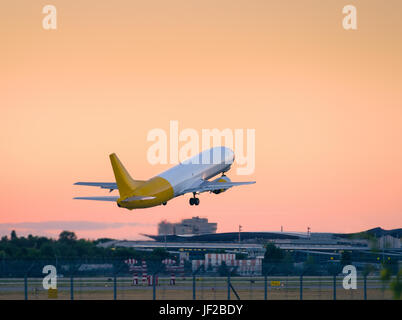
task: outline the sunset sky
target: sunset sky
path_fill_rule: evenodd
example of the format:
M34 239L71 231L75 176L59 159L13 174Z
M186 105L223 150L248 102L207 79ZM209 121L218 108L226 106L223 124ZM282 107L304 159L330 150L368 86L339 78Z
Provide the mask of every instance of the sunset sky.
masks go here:
M194 216L206 217L218 224L218 232L237 231L239 223L247 231L296 231L329 232L355 232L379 226L388 229L402 227L402 2L398 0L331 1L309 0L290 1L234 0L64 1L3 0L0 4L0 136L1 156L0 179L0 235L8 234L12 228L19 234L57 236L62 229L76 231L78 237L95 238L142 239L141 233L156 234L158 222L164 219L174 222ZM147 133L156 127L168 131L171 119L179 121L179 129L192 128L201 133L202 129L256 129L256 167L253 175L237 176L235 169L227 174L233 181L256 180L256 185L234 188L220 195L200 194L200 206L188 206L188 195L174 199L164 206L132 211L118 208L115 203L72 200L76 196L94 196L109 195L107 191L96 188L73 186L76 181L114 181L108 155L114 151L135 179L147 179L172 166L148 164L147 151L153 142L147 141ZM42 7L52 3L57 9L57 30L43 30ZM351 3L357 7L357 30L344 30L342 7Z

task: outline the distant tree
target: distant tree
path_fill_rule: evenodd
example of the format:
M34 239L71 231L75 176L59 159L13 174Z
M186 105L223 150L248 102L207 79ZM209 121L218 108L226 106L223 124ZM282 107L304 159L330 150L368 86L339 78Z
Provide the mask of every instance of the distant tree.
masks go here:
M285 273L288 275L293 274L294 270L293 264L294 260L293 256L289 252L285 252L284 256L282 259L282 263L281 263L284 274Z
M75 233L74 232L66 231L62 231L59 236L59 241L64 242L72 242L77 240L77 237Z
M18 238L15 230L12 230L11 233L11 240L16 240Z
M285 251L281 249L276 247L274 243L268 243L266 246L266 250L263 261L262 269L263 275L283 273L282 263L283 265L283 260L285 256Z
M398 300L401 299L402 291L402 270L400 270L397 275L395 279L391 282L390 287L393 292L394 298L394 299Z
M271 243L268 243L266 247L266 251L264 257L264 262L281 262L285 255L283 250L279 248L276 247L275 244Z
M39 252L40 256L43 258L53 258L55 256L55 252L53 247L50 243L46 243L40 247Z
M152 272L160 273L165 271L165 264L162 263L162 259L163 260L170 257L169 253L166 249L162 248L155 248L152 252L148 257L147 262L148 269Z
M28 248L24 247L20 247L17 251L15 255L17 257L15 258L21 259L28 258Z
M100 238L92 242L96 243L95 244L107 242L112 241L115 239L107 238Z
M33 259L31 260L37 259L40 255L40 250L39 250L35 248L31 247L32 248L27 248L27 251L25 255L27 259Z
M35 246L38 248L42 248L40 247L46 243L53 243L54 241L45 237L36 237L35 242Z
M164 248L155 248L152 252L152 254L150 258L153 260L156 260L161 261L165 259L170 257L170 255L168 251Z
M390 281L392 274L390 268L385 265L381 271L380 272L380 278L382 282L382 290L385 291L386 283Z

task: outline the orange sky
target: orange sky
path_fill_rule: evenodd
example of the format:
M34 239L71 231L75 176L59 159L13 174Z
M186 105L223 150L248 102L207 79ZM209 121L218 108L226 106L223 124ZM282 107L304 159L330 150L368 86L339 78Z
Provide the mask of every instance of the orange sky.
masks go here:
M137 239L141 233L156 233L156 223L163 219L174 221L198 215L218 223L218 231L235 231L240 223L245 231L278 230L305 230L309 225L313 231L353 232L374 227L395 228L402 226L402 6L399 0L349 1L357 7L358 31L345 31L342 27L344 1L268 1L264 0L218 1L173 0L169 1L59 1L5 0L0 3L0 143L1 147L0 188L0 235L14 227L22 233L57 235L57 226L74 228L80 220L82 225L76 228L79 237L108 237ZM154 128L169 129L169 120L178 120L180 129L227 128L254 128L256 132L256 170L252 176L236 176L234 169L229 175L234 180L258 180L256 185L236 188L219 195L202 194L200 207L189 207L187 196L174 199L167 206L135 211L120 209L113 203L74 201L73 196L104 195L108 191L72 186L75 181L114 181L107 154L116 152L135 179L148 179L171 165L149 165L145 154L152 143L146 140L148 131ZM54 4L58 11L58 30L47 31L42 28L42 7L47 4Z

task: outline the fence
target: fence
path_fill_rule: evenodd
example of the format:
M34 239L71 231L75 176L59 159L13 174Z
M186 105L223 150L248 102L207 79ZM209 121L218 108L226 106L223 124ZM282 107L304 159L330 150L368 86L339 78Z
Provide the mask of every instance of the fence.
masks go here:
M339 268L334 268L334 264L325 267L321 264L313 270L305 268L296 274L295 270L289 270L288 265L274 264L264 268L265 275L236 276L234 271L225 275L221 275L201 271L193 272L189 270L178 273L168 273L164 270L149 270L144 277L139 273L135 276L123 261L115 261L58 261L56 266L55 261L43 261L27 262L15 261L1 262L0 273L0 299L24 299L28 300L43 299L69 299L73 300L92 299L139 299L220 300L225 299L238 300L250 300L254 299L269 300L278 299L282 300L293 299L314 300L350 299L393 299L396 293L390 289L390 284L398 280L397 273L399 269L393 270L388 277L380 276L380 270L367 271L358 269L356 277L356 289L344 289L345 276ZM57 272L57 289L44 289L43 282L46 275L42 273L43 267L48 264L55 265Z

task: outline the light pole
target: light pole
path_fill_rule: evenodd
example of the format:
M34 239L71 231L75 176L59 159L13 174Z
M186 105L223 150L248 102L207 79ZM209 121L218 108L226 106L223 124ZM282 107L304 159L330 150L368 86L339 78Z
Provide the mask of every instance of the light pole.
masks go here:
M239 243L239 254L241 250L241 233L242 227L240 224L239 227L238 237Z

